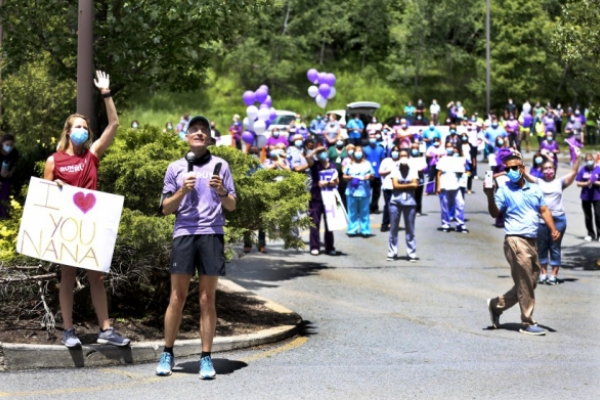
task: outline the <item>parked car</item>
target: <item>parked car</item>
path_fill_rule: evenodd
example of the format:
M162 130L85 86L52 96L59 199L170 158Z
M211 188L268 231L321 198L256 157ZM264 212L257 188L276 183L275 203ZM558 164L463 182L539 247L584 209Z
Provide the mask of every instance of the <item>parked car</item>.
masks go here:
M297 114L295 112L286 110L276 110L277 117L269 127L268 129L268 133L266 132L266 136L270 136L270 132L275 128L282 130L288 128L291 121L294 120Z
M358 113L365 126L367 126L376 110L380 108L380 104L375 102L362 101L360 102L348 103L345 110L332 110L327 112L326 114L332 113L336 115L341 127L341 134L344 139L348 138L346 125L347 121L347 116L353 116ZM363 131L363 139L367 139L367 134Z

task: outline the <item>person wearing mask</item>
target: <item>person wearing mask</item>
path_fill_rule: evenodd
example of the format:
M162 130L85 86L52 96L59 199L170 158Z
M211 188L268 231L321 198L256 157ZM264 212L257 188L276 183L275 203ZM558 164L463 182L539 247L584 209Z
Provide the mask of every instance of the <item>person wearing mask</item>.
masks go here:
M467 111L460 101L457 101L456 106L456 120L459 122L466 118L467 112Z
M500 213L504 213L505 219L505 229L504 251L506 258L510 265L514 286L504 294L492 299L486 300L493 328L498 329L500 325L500 316L507 310L518 303L521 311L521 333L538 336L545 335L546 331L538 327L532 316L535 304L535 297L534 292L540 273L540 266L536 246L536 241L538 233L539 215L543 219L550 232L551 239L556 242L560 237L560 232L556 229L551 213L546 204L544 195L539 186L528 183L524 177L524 167L520 153L516 152L504 161L509 181L495 192L493 187L484 187L484 192L487 198L488 210L491 217L496 218Z
M428 168L426 160L420 152L420 144L418 141L414 141L410 149L409 160L412 169L417 171L418 175L418 186L415 191L416 211L416 216L418 217L422 215L422 201L424 190L425 179L425 175L424 175Z
M456 127L454 124L451 124L449 129L449 133L447 137L446 135L445 142L446 146L449 143L454 147L458 146L460 141Z
M583 125L578 117L579 110L575 110L575 115L571 115L570 119L565 128L565 134L567 137L566 141L569 143L570 155L570 165L572 165L575 161L576 156L574 151L576 147L581 148L584 146L584 132Z
M519 130L520 126L513 113L508 114L508 119L505 124L505 129L507 133L509 142L509 146L515 148L520 151L520 134Z
M560 149L557 142L555 141L552 133L548 133L550 134L546 134L545 140L543 140L540 146L539 151L550 155L555 166L558 164L558 154L560 153Z
M426 195L431 195L435 193L436 189L436 180L437 173L436 166L439 161L442 157L446 155L446 151L444 147L441 146L441 139L437 138L433 138L433 143L431 147L427 149L425 154L426 160L428 167L428 180L425 192Z
M509 119L509 115L510 117L511 113L516 120L518 116L518 109L516 105L514 103L512 98L508 98L508 103L505 107L504 114L505 119Z
M388 232L390 229L390 222L389 205L393 189L392 180L392 172L399 168L399 159L400 155L398 146L393 146L390 153L390 157L385 158L381 163L378 172L382 179L382 188L384 199L384 206L381 227L381 232Z
M410 148L412 140L412 134L409 129L409 126L405 118L400 120L400 125L398 129L396 129L396 137L397 143L400 148Z
M587 234L584 239L587 243L596 240L600 240L600 168L596 166L592 154L585 154L585 164L578 173L576 177L577 186L581 188L581 193L580 197L585 218L585 225L587 230Z
M348 153L347 148L344 141L340 137L336 142L335 146L330 147L327 153L329 159L336 169L338 176L343 176L343 161L348 157ZM344 207L346 207L346 197L345 193L347 182L343 179L338 180L338 191Z
M290 171L291 169L290 165L286 157L286 150L283 144L279 144L275 146L269 146L268 158L264 159L263 165L264 169L269 170L283 170Z
M173 131L173 127L172 122L168 121L165 125L165 128L163 132L168 133L169 133Z
M371 188L371 194L372 196L370 206L370 213L379 213L379 201L381 194L381 188L382 184L381 177L379 174L379 169L382 161L385 157L385 149L377 143L376 134L369 134L369 144L363 148L364 154L366 159L371 165L374 172L374 177L370 180Z
M359 234L364 237L370 237L371 233L369 209L371 195L369 182L374 176L374 171L371 164L365 159L363 150L361 146L355 146L351 161L345 168L343 177L347 182L346 196L348 205L348 223L347 236L354 237Z
M266 146L275 146L279 144L283 144L286 149L290 146L287 139L285 135L281 135L281 133L278 128L274 128L271 132L271 136L267 139Z
M554 111L555 111L555 131L558 136L562 136L562 123L564 115L564 111L562 108L560 102L556 107Z
M392 188L392 192L389 205L390 209L390 231L388 243L387 261L392 261L397 259L398 255L398 233L400 220L402 214L404 217L406 249L408 259L411 263L418 261L416 250L415 221L416 217L416 206L415 191L418 186L418 172L410 166L409 159L409 151L406 149L398 149L399 155L398 168L394 168L391 174Z
M424 118L421 114L418 114L414 119L413 126L427 126L427 124Z
M382 125L378 120L376 116L373 116L370 123L368 124L366 128L366 132L370 135L370 134L374 134L381 131L383 129Z
M44 170L44 180L53 181L60 187L65 184L87 189L97 190L99 160L114 140L119 124L118 115L111 94L108 75L101 71L97 71L94 83L101 93L105 103L108 124L101 136L95 142L90 127L89 121L84 115L74 114L68 117L64 125L57 151L47 159ZM100 328L98 335L97 342L103 344L111 344L117 346L129 346L130 340L121 336L111 327L108 315L108 305L103 273L99 271L86 270L87 278L89 283L92 300ZM70 266L62 265L61 271L59 300L64 329L61 343L69 348L80 347L81 343L77 336L72 317L73 313L74 290L78 269Z
M423 120L425 117L425 106L422 100L423 99L418 99L416 109L416 116L421 116Z
M305 159L304 155L306 143L303 139L302 135L296 134L293 138L294 145L288 148L288 156L290 164L291 169L296 172L307 173L309 168L308 164Z
M530 102L527 100L526 99L522 106L522 113L529 114L531 115L531 107L532 109Z
M416 108L413 106L411 101L408 101L407 105L404 108L404 116L412 120L413 117L415 116Z
M558 283L557 277L561 262L561 243L565 233L567 225L567 221L563 201L563 196L562 192L573 183L578 172L580 156L579 150L577 148L577 160L571 172L562 178L556 178L556 168L552 162L548 161L542 165L543 177L539 178L529 175L524 168L524 175L526 180L531 183L537 184L543 192L547 206L551 213L555 227L560 233L560 238L557 240L552 240L550 231L543 220L540 217L537 238L537 247L538 255L541 271L537 283L554 285ZM548 264L552 269L551 274L548 274Z
M310 169L311 179L311 199L309 203L309 215L311 216L313 224L310 229L310 253L315 256L320 254L320 236L319 231L322 217L324 221L325 231L324 237L325 249L326 254L331 255L336 255L337 253L334 247L334 237L333 232L328 229L327 220L325 216L325 208L321 193L323 191L330 191L336 189L339 180L337 171L330 161L325 147L317 147L304 155Z
M317 142L315 143L324 144L324 135L326 126L326 122L322 118L321 114L317 114L316 118L310 123L309 130L313 138Z
M433 99L432 103L430 106L430 116L432 123L436 126L438 125L439 121L440 106L439 105L436 100L437 99Z
M543 178L544 174L543 176L542 166L545 162L550 161L551 161L546 155L542 154L543 153L539 151L534 154L532 165L529 172L530 175L536 178Z
M235 114L232 119L232 123L229 129L230 136L232 137L232 143L238 150L242 150L242 139L241 139L243 128L242 123L238 114ZM188 117L189 120L189 114Z
M364 129L364 125L358 114L356 114L353 119L350 120L347 124L347 130L350 144L351 143L356 146L360 146L362 142L362 136Z
M310 133L304 120L301 120L299 124L298 122L296 125L296 133L302 135L303 139L306 140L310 137Z
M530 114L526 113L521 113L519 120L519 125L520 143L525 142L526 148L526 152L529 153L530 151L530 138L533 119Z
M268 252L266 246L266 234L264 230L260 229L258 231L258 241L257 246L259 252L265 254ZM244 243L243 252L246 254L250 253L252 248L252 244L251 232L245 232L243 237ZM255 146L250 146L248 151L248 155L254 158L258 161L260 160L260 150ZM262 165L258 165L250 170L249 175L251 175L261 169L263 169Z
M460 148L452 146L448 141L445 148L446 150L446 155L440 159L436 166L437 171L436 192L439 196L440 200L441 214L441 230L449 233L452 219L456 220L456 231L460 233L470 233L465 225L464 208L464 199L461 189L461 180L466 171L466 160L460 153Z
M335 114L331 113L329 116L329 120L325 128L325 138L327 146L330 148L335 146L338 140L342 139L340 125Z
M496 117L492 118L490 127L485 130L484 135L484 140L486 144L485 152L485 158L488 158L489 154L496 151L495 147L498 136L504 139L507 137L507 133L504 128L500 126L498 121Z
M189 150L195 157L192 167L193 171L188 174L189 161L183 158L169 164L165 175L161 205L161 210L164 215L176 214L170 266L171 284L171 295L165 317L165 346L155 373L160 376L171 376L174 361L173 348L182 318L182 314L192 277L198 273L198 289L201 310L200 333L202 344L202 351L199 363L200 379L214 379L216 375L211 356L212 347L217 321L215 302L216 291L219 277L225 275L224 234L225 219L224 210L232 212L236 209L236 193L229 165L224 159L211 155L208 149L211 130L209 120L201 115L190 119L187 135ZM222 165L219 175L213 175L217 163Z
M137 120L133 120L131 124L131 128L134 129L138 129L139 127L139 122Z
M549 109L542 117L542 121L544 125L545 134L552 133L552 135L556 136L556 131L555 116L553 111Z
M10 196L11 184L11 179L16 169L17 163L19 159L19 153L15 146L15 137L11 134L4 134L1 139L0 158L0 219L4 219L9 217L8 204Z
M477 162L476 158L477 152L477 147L470 143L468 134L465 131L460 137L460 151L465 158L469 167L469 171L467 174L467 193L472 195L472 188L473 178L476 174L476 168Z
M430 124L428 128L423 131L422 139L426 144L426 149L427 149L433 145L433 138L437 138L441 140L442 136L440 131L435 127L434 122L430 122Z

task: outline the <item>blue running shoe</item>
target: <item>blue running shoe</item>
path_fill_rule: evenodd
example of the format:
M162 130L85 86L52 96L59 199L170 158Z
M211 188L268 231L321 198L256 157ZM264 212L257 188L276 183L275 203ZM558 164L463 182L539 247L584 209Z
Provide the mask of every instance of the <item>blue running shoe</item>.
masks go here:
M535 336L544 336L546 333L546 331L536 325L528 325L530 326L522 327L519 331L519 332L525 334Z
M120 347L128 346L130 343L130 339L123 337L118 333L111 327L104 331L100 331L98 334L97 343L102 344L108 344Z
M62 344L69 348L81 347L81 343L77 336L76 332L74 327L71 328L63 332L63 337L61 341Z
M163 376L170 376L172 373L172 369L174 365L174 359L173 355L167 352L162 352L159 363L156 369L156 375Z
M214 379L216 375L216 371L214 370L213 363L211 357L207 356L202 358L201 358L199 363L200 365L200 379L204 379L205 380L210 379Z

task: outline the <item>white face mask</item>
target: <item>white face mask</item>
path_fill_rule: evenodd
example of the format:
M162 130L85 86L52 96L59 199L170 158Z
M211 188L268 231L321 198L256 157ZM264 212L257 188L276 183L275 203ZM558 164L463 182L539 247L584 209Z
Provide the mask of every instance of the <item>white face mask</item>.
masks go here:
M402 165L407 165L408 163L408 158L406 157L401 157L399 163Z

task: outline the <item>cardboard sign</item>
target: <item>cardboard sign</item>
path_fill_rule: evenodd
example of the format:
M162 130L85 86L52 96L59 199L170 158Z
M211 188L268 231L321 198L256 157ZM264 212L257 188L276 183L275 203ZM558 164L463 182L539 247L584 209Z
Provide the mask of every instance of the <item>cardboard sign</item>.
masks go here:
M17 242L17 252L30 257L65 265L106 272L110 269L124 201L124 196L111 194L65 185L60 188L53 182L32 177L29 186Z
M346 230L348 221L346 211L343 205L339 194L337 190L333 190L331 191L321 191L322 198L325 211L325 215L329 231L342 230Z

